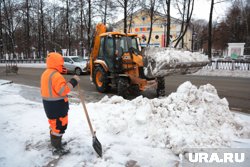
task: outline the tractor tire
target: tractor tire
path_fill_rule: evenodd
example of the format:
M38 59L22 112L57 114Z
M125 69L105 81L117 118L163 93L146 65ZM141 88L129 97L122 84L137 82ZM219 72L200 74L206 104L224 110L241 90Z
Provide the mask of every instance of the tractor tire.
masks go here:
M106 71L100 66L97 66L94 71L93 79L96 86L96 88L99 92L103 93L108 91L110 89L108 75Z
M164 96L165 96L165 81L164 77L159 77L158 79L157 77L157 82L158 84L156 92L157 93L157 97Z
M124 99L128 98L129 92L129 79L125 77L120 77L118 81L117 89L118 95L123 97Z

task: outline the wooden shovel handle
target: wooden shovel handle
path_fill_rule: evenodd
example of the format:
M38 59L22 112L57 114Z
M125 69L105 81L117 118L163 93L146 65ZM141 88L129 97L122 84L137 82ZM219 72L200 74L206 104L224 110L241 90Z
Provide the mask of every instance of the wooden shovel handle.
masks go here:
M95 132L94 131L89 117L87 109L85 104L84 97L80 92L80 86L78 83L78 90L77 88L79 96L84 110L88 123L92 136L93 138L95 136Z

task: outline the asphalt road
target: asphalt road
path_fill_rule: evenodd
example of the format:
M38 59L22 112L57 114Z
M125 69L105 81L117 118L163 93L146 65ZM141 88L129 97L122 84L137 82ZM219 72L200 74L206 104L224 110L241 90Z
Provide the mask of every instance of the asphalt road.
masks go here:
M221 98L226 97L229 102L229 107L233 110L241 112L250 113L250 78L243 78L223 77L201 76L183 75L174 76L166 77L166 95L168 95L172 92L175 92L179 85L186 81L191 81L191 83L197 86L203 85L209 83L213 85L217 90L218 94ZM38 87L40 86L40 77L44 69L32 68L19 68L18 74L7 74L3 73L4 69L3 67L0 67L0 79L12 80L15 83ZM104 97L105 95L97 92L94 85L92 85L89 79L89 75L83 75L79 78L81 78L80 84L85 96L86 101L97 101ZM152 98L156 97L156 93L151 90L142 93L142 95L147 97ZM115 95L115 90L111 90L111 92L107 94L109 96ZM66 78L69 79L73 76L71 75L65 75Z

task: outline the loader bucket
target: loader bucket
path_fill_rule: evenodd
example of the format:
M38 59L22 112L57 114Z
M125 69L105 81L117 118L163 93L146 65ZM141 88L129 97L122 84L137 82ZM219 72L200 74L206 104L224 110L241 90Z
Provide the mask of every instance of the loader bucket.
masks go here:
M144 73L146 77L151 78L161 77L178 74L190 74L196 72L209 63L209 60L207 56L201 53L178 50L174 48L164 48L148 47L143 50L144 62Z

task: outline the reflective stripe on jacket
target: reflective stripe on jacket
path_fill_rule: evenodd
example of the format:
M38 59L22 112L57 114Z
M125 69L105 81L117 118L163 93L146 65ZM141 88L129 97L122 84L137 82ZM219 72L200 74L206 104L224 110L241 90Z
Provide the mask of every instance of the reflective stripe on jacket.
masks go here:
M56 101L64 99L65 103L66 102L68 101L67 94L71 91L70 88L69 84L64 78L57 70L53 69L46 69L43 73L41 77L41 95L43 99L43 100L50 101Z

